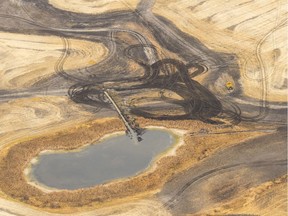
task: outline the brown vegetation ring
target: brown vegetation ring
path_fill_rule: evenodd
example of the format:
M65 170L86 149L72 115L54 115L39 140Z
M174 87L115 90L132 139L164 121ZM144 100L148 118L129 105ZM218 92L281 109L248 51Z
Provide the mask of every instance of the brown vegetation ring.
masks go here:
M73 211L74 207L92 206L120 199L124 201L129 197L137 195L146 195L150 192L154 193L160 189L174 175L194 165L216 151L225 147L234 145L241 142L265 134L257 131L252 133L245 127L239 127L229 130L248 130L248 133L230 133L228 137L226 133L221 133L227 129L191 120L171 121L162 121L140 118L137 120L143 128L150 125L171 128L186 130L187 131L184 135L182 144L175 147L175 154L172 155L166 154L162 157L157 159L156 164L152 169L137 176L89 188L70 191L68 190L54 191L48 193L28 183L24 174L24 170L39 153L46 150L73 150L98 140L105 135L114 132L125 129L121 121L117 119L106 119L92 121L69 129L65 129L60 132L49 135L43 136L9 146L0 153L0 190L12 198L31 205L49 210L56 209L57 212L62 212ZM208 136L192 136L198 131L204 128L212 133Z
M169 166L164 169L157 168L151 172L146 172L137 176L121 181L116 181L106 184L84 189L80 189L71 191L67 190L55 191L48 193L28 183L24 173L24 171L33 158L37 157L43 150L73 150L98 140L106 134L124 129L122 122L116 119L109 119L105 121L96 121L67 130L59 132L50 136L44 136L20 143L13 146L8 149L7 153L0 155L0 189L6 194L13 198L32 205L42 208L55 208L76 207L109 201L118 198L129 196L154 190L164 183L166 178L170 176L176 164L171 162ZM141 125L145 126L149 125L149 121L142 119ZM158 162L162 164L166 164L163 157ZM174 157L165 157L169 159Z

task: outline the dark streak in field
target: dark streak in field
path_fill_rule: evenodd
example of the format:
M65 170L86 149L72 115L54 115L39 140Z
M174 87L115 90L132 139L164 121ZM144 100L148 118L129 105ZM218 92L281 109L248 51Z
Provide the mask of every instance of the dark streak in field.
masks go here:
M42 35L54 35L62 38L63 44L62 55L55 66L56 75L47 80L38 82L25 92L18 93L0 90L0 102L15 98L32 96L36 94L61 95L68 95L74 102L90 108L90 112L99 113L112 109L111 105L104 96L104 91L113 90L124 100L128 98L135 98L134 103L128 104L129 112L133 115L162 120L196 119L211 124L224 124L224 120L228 120L232 125L238 124L243 121L262 124L274 124L278 127L286 125L287 111L287 104L271 103L271 107L279 105L282 109L270 109L265 97L267 90L265 86L265 75L262 79L262 97L259 101L244 96L240 84L240 75L237 56L232 53L220 53L209 49L198 39L179 30L175 25L165 18L154 14L151 11L154 1L141 1L135 11L130 10L94 15L74 13L58 9L49 4L47 0L24 0L18 7L5 0L2 4L0 10L0 31ZM228 184L229 188L220 188L221 192L217 198L205 193L194 186L214 176L247 168L255 171L255 174L263 173L263 179L257 178L249 185L245 184L246 188L284 174L287 163L285 153L286 149L283 143L285 130L281 129L274 135L254 140L228 149L215 155L198 167L192 168L168 182L158 196L163 201L163 205L176 215L200 211L203 206L233 197L238 191L237 186ZM63 67L70 52L69 38L72 38L103 43L109 50L109 56L101 62L94 65L76 70L65 71ZM213 86L222 73L228 74L235 83L235 91L227 96L213 91ZM137 93L148 92L153 90L158 91L158 96L151 97L149 103L153 101L154 105L137 105ZM176 107L182 111L176 114L170 114L165 111ZM167 96L166 92L173 92L182 99L177 99ZM128 24L133 24L144 32L128 28ZM196 81L197 77L205 74L205 79L201 83ZM198 7L206 2L202 1L190 8L195 11ZM158 42L164 53L152 42L151 37ZM204 199L200 201L190 197L192 193ZM236 99L245 100L249 104L236 103ZM131 41L121 38L121 34L127 35ZM130 64L137 66L131 70ZM228 27L233 30L237 25ZM178 57L172 59L171 54ZM170 198L165 202L165 196ZM207 201L208 195L211 200Z
M176 176L166 184L163 190L159 193L158 197L163 200L163 205L170 209L176 215L180 215L184 213L196 213L200 210L216 203L220 203L228 197L233 198L233 190L241 190L250 188L283 175L287 172L287 150L286 141L287 137L286 130L281 130L271 135L267 135L263 137L254 139L229 148L219 152L198 165ZM212 184L207 192L205 185ZM219 178L213 182L208 179ZM225 185L226 189L221 190ZM165 197L169 197L168 201Z
M215 82L221 73L227 73L232 76L235 83L234 97L241 97L241 88L238 82L240 78L236 55L231 54L217 53L208 49L197 39L180 31L171 23L163 17L155 16L148 10L154 3L150 0L150 5L141 1L136 12L116 12L100 15L91 15L72 13L54 8L45 1L41 0L36 3L32 1L26 1L22 3L21 7L28 16L30 20L7 15L3 16L4 20L18 20L19 24L28 23L34 30L30 29L33 33L47 35L45 34L62 36L64 47L63 54L55 68L59 75L75 83L71 86L77 86L77 96L72 94L76 92L70 89L69 93L72 99L77 102L97 106L96 110L110 107L99 99L89 99L85 95L105 90L105 82L113 82L115 91L130 90L132 96L134 90L139 89L159 88L161 92L166 89L182 95L183 99L180 104L186 111L185 115L171 117L166 114L160 115L151 113L136 107L131 108L133 114L160 119L182 119L187 118L198 119L206 122L217 123L209 118L216 117L229 119L233 124L237 124L243 120L254 121L254 117L245 117L241 112L241 105L229 100L221 99L221 95L214 96L209 89L211 84ZM110 57L97 65L74 71L64 71L63 66L67 53L69 53L69 44L68 37L88 40L98 42L103 42L110 49ZM146 36L128 29L115 28L114 25L122 25L128 22L132 22L146 28L157 40L160 45L181 57L183 61L167 58L162 59L157 56L148 64L143 53L147 48L155 52ZM130 44L118 39L116 35L120 30L139 39L140 44ZM128 63L131 59L139 64L139 70L145 71L145 75L141 77L133 77L134 71L127 71ZM126 51L138 46L137 53L142 53L142 59L135 59ZM204 67L207 74L204 82L200 84L192 79L204 72ZM193 67L198 69L192 76L188 75L187 67ZM160 96L159 102L165 100L170 103L180 103ZM18 25L18 32L28 32L26 28ZM262 116L256 119L266 118L267 112L263 112ZM174 69L178 70L178 74L170 74ZM34 19L41 14L41 21ZM121 87L122 83L128 83L125 88ZM81 92L81 84L86 91ZM164 74L158 76L160 69ZM135 85L135 81L142 82ZM126 58L122 56L126 52ZM82 23L81 28L78 23ZM89 93L93 86L93 91ZM153 84L149 83L153 80Z

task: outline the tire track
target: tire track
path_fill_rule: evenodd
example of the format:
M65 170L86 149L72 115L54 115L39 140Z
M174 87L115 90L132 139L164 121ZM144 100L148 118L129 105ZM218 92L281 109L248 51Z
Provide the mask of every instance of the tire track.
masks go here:
M259 161L248 163L242 163L229 165L210 170L196 177L195 177L182 186L174 196L162 205L166 208L171 209L174 207L181 196L190 186L199 181L208 177L208 178L216 175L221 172L228 172L232 171L237 168L248 167L252 167L281 166L287 166L287 160L276 160L272 161Z

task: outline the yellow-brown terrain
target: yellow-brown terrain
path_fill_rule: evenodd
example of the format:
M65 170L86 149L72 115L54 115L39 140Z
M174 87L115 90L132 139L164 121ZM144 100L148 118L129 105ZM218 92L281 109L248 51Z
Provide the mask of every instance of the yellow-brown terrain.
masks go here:
M79 216L102 215L128 216L233 215L287 216L287 11L287 1L283 0L174 0L80 0L37 0L33 1L15 0L4 0L0 9L0 46L1 50L0 89L0 216L49 216L70 215ZM134 119L141 128L155 127L164 129L174 134L176 141L173 147L155 157L147 168L130 177L117 179L91 187L74 190L64 190L46 187L26 175L32 161L44 151L71 152L100 141L103 137L115 132L125 133L139 137L138 126L133 123Z

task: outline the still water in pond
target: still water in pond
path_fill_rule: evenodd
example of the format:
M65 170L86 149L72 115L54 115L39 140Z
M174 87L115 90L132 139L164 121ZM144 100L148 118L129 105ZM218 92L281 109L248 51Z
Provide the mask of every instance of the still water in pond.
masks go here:
M132 176L148 167L152 160L158 155L172 146L175 142L175 138L168 131L160 130L147 130L143 136L143 141L137 144L136 144L128 137L124 135L115 136L105 139L99 143L94 145L90 145L78 152L70 152L48 153L40 155L36 164L32 165L31 175L37 182L50 187L61 189L75 189L89 187L115 179Z

